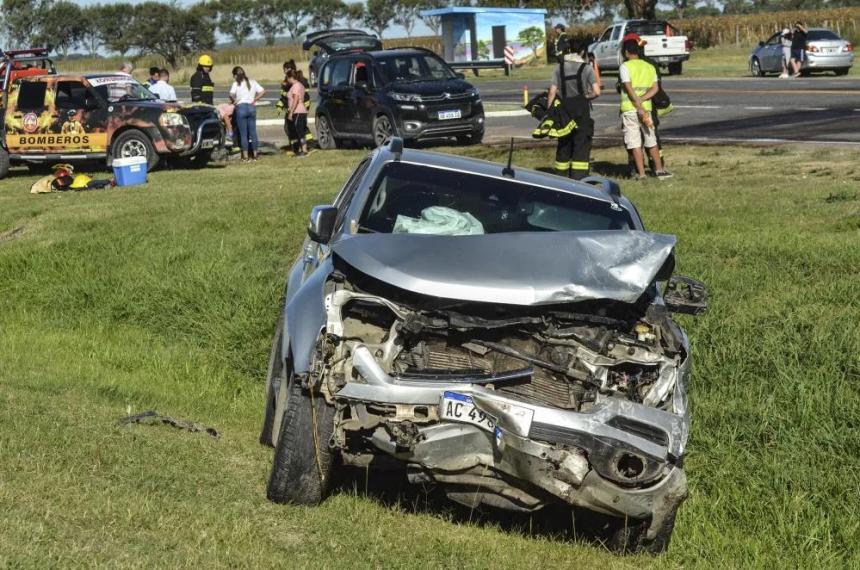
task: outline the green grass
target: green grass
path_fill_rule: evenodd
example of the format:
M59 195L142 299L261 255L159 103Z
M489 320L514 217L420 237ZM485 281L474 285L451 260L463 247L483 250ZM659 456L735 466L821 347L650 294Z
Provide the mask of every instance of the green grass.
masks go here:
M0 548L1 567L444 567L531 568L538 559L543 567L858 567L860 530L860 402L858 274L860 270L860 152L851 150L684 147L666 149L675 179L623 184L652 230L679 235L678 271L704 280L711 288L711 311L702 317L682 319L692 339L696 361L691 391L693 422L687 465L691 495L680 512L670 553L660 558L619 558L592 544L531 534L528 526L513 530L489 517L477 523L452 519L447 510L414 508L409 495L394 506L349 490L339 491L319 508L276 507L264 499L271 452L257 443L268 348L286 272L302 240L309 206L330 200L364 153L359 151L317 152L307 159L267 158L259 164L154 173L146 187L73 194L28 195L33 177L22 171L0 182ZM224 433L219 440L166 427L117 425L127 411L154 409L214 426ZM515 164L549 166L551 149L518 150ZM603 172L624 161L621 149L595 150ZM455 151L500 160L503 151L482 147Z

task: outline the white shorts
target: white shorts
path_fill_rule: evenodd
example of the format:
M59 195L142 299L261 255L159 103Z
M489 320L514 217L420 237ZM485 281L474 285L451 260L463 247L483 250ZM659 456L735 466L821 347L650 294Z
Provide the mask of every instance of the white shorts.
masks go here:
M651 148L657 146L657 142L655 129L651 129L640 123L636 110L622 113L622 127L625 145L628 150L642 147Z

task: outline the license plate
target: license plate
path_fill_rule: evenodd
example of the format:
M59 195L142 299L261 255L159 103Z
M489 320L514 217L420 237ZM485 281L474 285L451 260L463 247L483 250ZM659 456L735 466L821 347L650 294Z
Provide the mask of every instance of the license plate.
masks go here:
M217 141L215 140L205 140L201 142L201 148L206 149L210 149L215 147Z
M462 115L460 110L451 110L447 111L438 111L438 120L444 120L459 119Z
M476 407L473 402L471 397L466 395L447 391L443 393L439 416L442 419L475 425L487 431L492 432L495 427L495 420L490 416Z

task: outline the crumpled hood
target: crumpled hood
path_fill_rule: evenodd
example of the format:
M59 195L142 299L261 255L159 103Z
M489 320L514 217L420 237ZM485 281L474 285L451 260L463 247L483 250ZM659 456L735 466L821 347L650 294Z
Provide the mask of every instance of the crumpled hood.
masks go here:
M645 292L673 252L676 241L675 236L637 231L616 231L530 232L461 236L444 236L409 234L363 234L349 237L332 245L332 252L353 268L396 287L424 295L458 300L523 305L538 305L602 299L633 303Z

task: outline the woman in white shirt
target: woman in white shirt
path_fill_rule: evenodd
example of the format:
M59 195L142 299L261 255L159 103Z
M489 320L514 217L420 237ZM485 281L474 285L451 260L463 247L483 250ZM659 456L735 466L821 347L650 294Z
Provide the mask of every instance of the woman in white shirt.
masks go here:
M256 81L248 78L243 68L238 66L233 68L232 73L234 80L229 93L230 100L235 106L234 114L237 127L242 160L246 162L250 160L257 161L258 141L256 127L256 103L264 95L265 91Z

